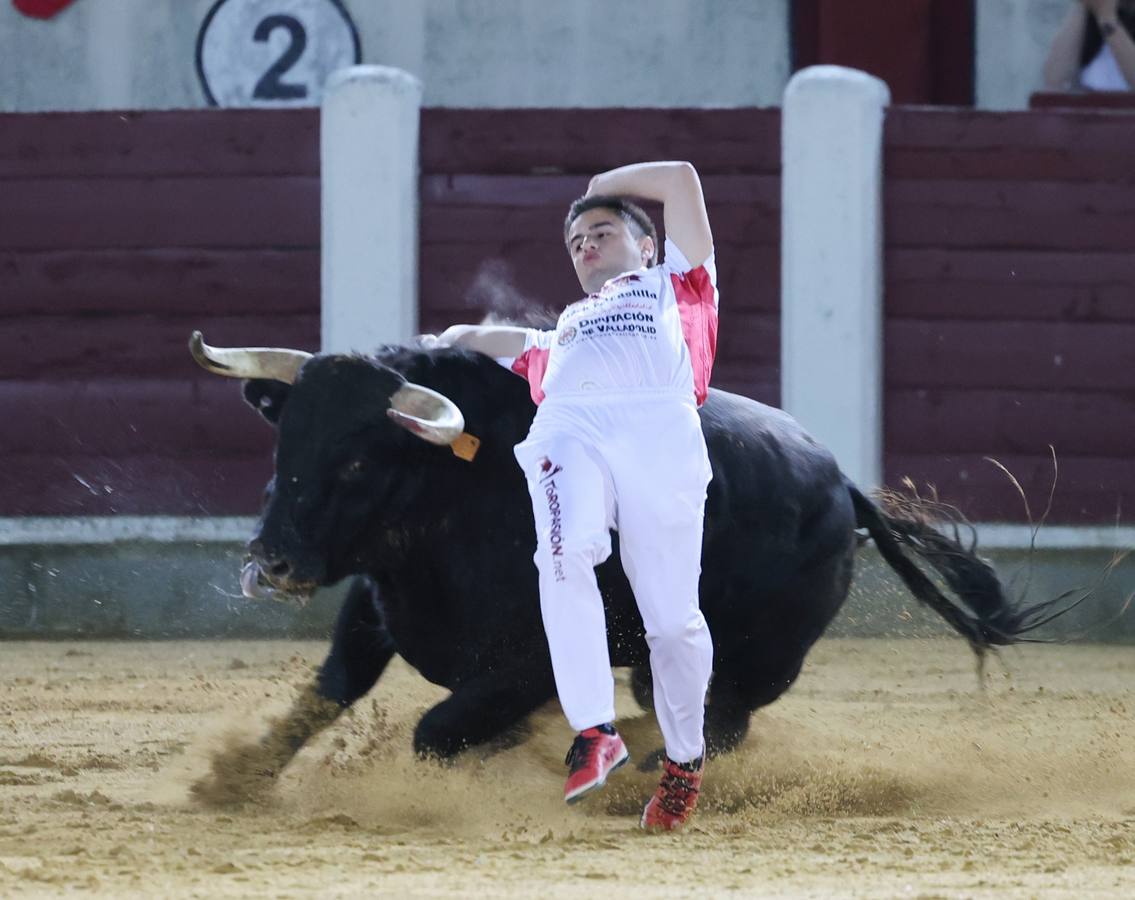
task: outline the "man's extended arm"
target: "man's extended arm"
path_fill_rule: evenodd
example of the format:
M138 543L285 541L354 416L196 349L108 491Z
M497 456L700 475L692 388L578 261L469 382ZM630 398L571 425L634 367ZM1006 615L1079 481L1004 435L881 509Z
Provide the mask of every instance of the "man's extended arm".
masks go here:
M424 346L443 346L460 347L477 351L496 358L516 358L524 352L527 329L514 326L486 325L452 325L431 341L426 339L432 336L422 336Z
M713 249L713 241L700 180L696 170L690 163L681 161L635 163L595 175L589 184L588 195L627 195L663 203L665 232L695 269L708 259Z

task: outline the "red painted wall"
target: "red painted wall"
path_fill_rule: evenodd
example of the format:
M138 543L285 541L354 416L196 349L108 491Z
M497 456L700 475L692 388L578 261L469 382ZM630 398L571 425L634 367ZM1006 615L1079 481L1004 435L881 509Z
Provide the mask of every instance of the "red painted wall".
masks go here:
M1066 111L1005 113L900 108L889 111L886 127L885 241L886 245L886 479L893 484L902 474L937 484L945 496L975 518L1024 519L1023 504L1009 480L984 458L995 457L1008 467L1026 490L1034 518L1044 510L1053 474L1049 445L1054 446L1060 471L1052 506L1054 522L1132 522L1135 503L1135 189L1130 149L1135 143L1135 114Z
M271 467L271 431L245 415L234 384L199 376L186 352L186 340L195 327L217 342L277 342L310 345L318 338L319 244L318 120L316 112L196 112L0 115L0 422L0 515L191 514L243 513L254 510Z
M198 372L184 348L190 330L200 328L216 343L318 346L318 113L303 110L0 115L0 444L0 515L252 514L271 468L271 430L242 406L236 384ZM1055 444L1061 468L1052 521L1110 522L1135 502L1135 228L1135 190L1125 151L1135 140L1135 115L1056 112L1001 114L895 108L888 114L886 140L886 469L888 480L930 481L974 518L1020 520L1024 509L1005 477L981 457L1000 458L1026 487L1035 515L1048 494L1048 444ZM476 319L521 297L556 306L576 297L575 281L558 239L564 210L595 171L636 158L690 158L703 173L718 246L724 320L714 384L775 404L779 395L779 112L775 110L497 111L425 110L422 119L421 287L424 329Z
M794 0L792 7L793 68L797 70L816 63L842 65L866 71L886 81L895 104L931 104L972 105L974 97L974 56L975 10L973 0Z

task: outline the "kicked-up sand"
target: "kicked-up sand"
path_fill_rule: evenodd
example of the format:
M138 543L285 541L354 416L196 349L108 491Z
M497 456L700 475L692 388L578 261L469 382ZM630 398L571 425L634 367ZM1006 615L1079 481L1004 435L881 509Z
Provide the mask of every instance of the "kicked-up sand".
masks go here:
M601 793L570 809L560 801L570 731L554 703L531 718L527 742L493 753L470 752L451 767L420 761L410 751L410 735L420 712L445 695L396 659L370 695L299 754L262 802L238 807L202 806L188 790L220 752L260 736L269 718L285 710L321 659L326 645L314 642L0 642L0 896L227 897L581 897L592 891L611 897L1135 897L1135 648L1099 645L1013 647L991 662L980 689L972 655L961 640L827 639L818 644L793 690L757 715L741 751L709 763L701 808L689 829L681 835L643 835L637 828L638 813L658 778L633 766L661 745L653 717L638 709L620 677L619 722L633 757Z

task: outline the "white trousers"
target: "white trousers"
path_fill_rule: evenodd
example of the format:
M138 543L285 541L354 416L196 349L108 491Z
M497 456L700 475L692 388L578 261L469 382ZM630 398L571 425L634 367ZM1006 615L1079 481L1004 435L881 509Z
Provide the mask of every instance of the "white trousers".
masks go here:
M615 720L614 693L604 611L594 568L611 554L610 528L618 529L622 564L643 619L650 653L655 709L669 758L688 763L703 753L704 702L712 669L712 643L698 597L705 497L711 470L694 400L671 393L636 392L614 396L546 400L539 408L528 438L514 449L526 476L535 516L541 609L560 702L572 727L577 731Z

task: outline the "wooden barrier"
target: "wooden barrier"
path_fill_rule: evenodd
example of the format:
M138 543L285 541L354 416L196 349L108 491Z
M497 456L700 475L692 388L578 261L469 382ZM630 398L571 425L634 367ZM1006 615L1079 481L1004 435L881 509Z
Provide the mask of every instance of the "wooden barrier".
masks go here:
M254 513L270 469L271 430L242 405L236 385L196 371L184 347L190 330L201 327L212 342L319 347L319 144L317 111L216 110L0 116L0 466L0 516L137 514L238 515ZM1046 496L1048 443L1055 445L1062 469L1052 520L1080 524L1128 521L1135 498L1135 433L1130 397L1135 373L1135 187L1127 159L1135 137L1135 114L1063 110L1005 114L897 107L887 113L885 140L885 475L890 484L905 476L937 483L944 496L978 519L1020 521L1024 510L1007 480L982 457L997 457L1026 485L1035 516ZM421 114L421 326L429 330L528 300L553 307L576 297L577 285L559 242L563 211L595 171L638 158L689 158L703 173L718 245L723 324L714 384L774 403L779 401L779 110L426 110Z
M936 484L944 496L981 520L1022 520L1025 510L1013 484L986 457L998 458L1024 486L1035 518L1043 511L1053 474L1049 445L1054 447L1060 470L1051 519L1063 522L1130 522L1135 492L1135 415L1130 402L1135 376L1135 188L1130 161L1135 115L1079 111L1005 113L897 108L888 115L885 158L886 376L885 418L886 478L892 485L902 476Z

